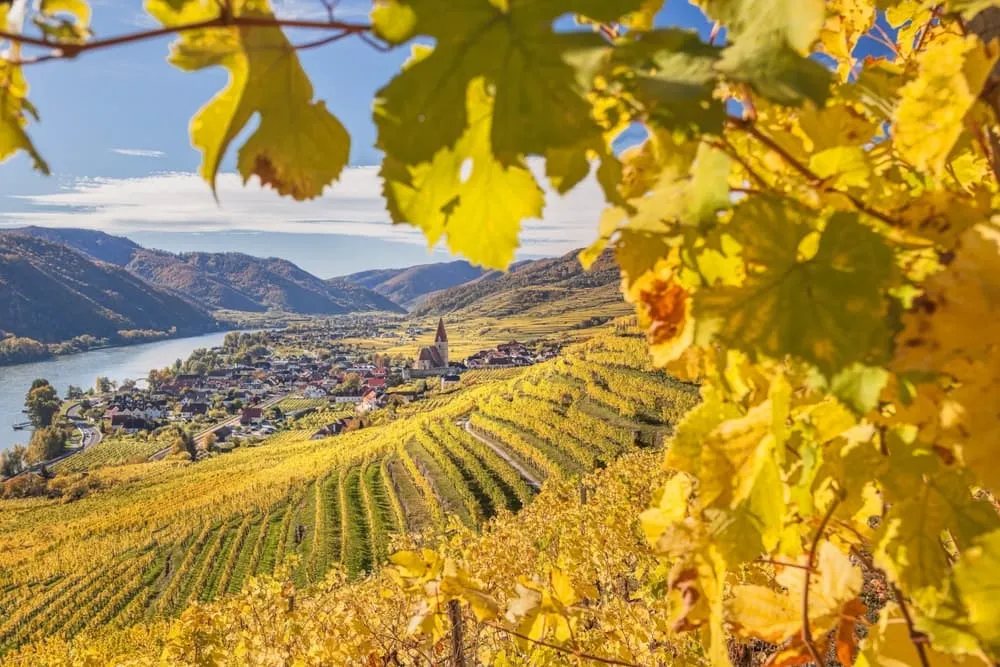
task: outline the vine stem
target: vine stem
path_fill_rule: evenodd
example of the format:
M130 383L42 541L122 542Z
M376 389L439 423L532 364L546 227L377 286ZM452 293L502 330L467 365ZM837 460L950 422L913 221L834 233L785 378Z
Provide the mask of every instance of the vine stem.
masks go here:
M824 662L814 642L809 620L809 607L811 576L811 572L815 566L818 547L822 541L825 530L841 500L838 496L831 504L821 521L812 542L808 556L807 564L810 570L805 573L804 584L802 594L802 639L813 659L819 667L824 667Z
M899 607L904 620L908 628L909 637L918 655L922 667L930 667L930 662L926 652L927 635L916 629L915 624L902 592L895 583L889 582L894 597ZM858 549L852 546L851 553L870 571L879 573L885 578L885 572L874 564L871 558Z
M80 43L66 43L0 30L0 39L29 46L54 49L50 56L27 62L36 62L56 58L73 58L82 53L190 31L217 28L237 27L246 28L259 27L325 30L336 30L344 35L369 33L372 29L372 25L337 21L317 21L258 17L254 16L233 16L223 12L218 17L201 21L124 34L109 38Z
M891 226L898 227L899 223L888 215L869 206L853 195L844 191L824 186L824 180L799 161L770 137L764 133L751 122L741 119L729 118L726 124L746 132L768 148L778 154L785 162L806 179L809 185L817 189L830 191L845 197L857 210L876 218Z
M518 632L494 623L488 622L484 625L540 646L553 649L563 653L577 657L581 659L588 660L604 664L617 665L624 667L641 667L638 664L615 659L592 655L540 640L536 640L529 637Z

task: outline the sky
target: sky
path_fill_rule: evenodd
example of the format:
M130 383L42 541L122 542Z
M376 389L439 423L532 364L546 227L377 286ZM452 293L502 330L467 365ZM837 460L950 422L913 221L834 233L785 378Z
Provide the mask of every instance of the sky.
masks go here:
M351 161L340 180L319 199L304 203L280 198L252 181L244 188L235 172L235 141L219 178L219 204L214 201L207 185L196 174L201 155L190 145L187 120L227 82L227 72L220 68L185 74L165 62L170 37L83 54L78 60L38 63L25 68L31 98L42 118L29 126L30 135L53 171L48 178L35 172L23 154L0 165L0 227L34 225L89 228L129 237L143 245L170 250L238 251L260 256L282 256L323 277L449 259L445 248L429 249L422 235L407 225L391 225L379 194L375 130L370 113L373 94L391 78L409 54L405 47L384 54L353 38L299 53L317 94L352 134ZM559 255L589 243L594 237L603 200L594 181L588 180L565 198L548 190L544 220L525 222L519 258ZM156 26L142 11L141 0L92 0L94 34L102 38ZM683 0L668 0L656 23L691 27L706 35L711 28L699 11ZM278 17L324 20L327 12L320 0L272 0ZM335 13L339 20L364 21L372 4L363 0L340 0ZM293 43L310 38L303 33L290 32ZM540 162L529 165L541 176Z

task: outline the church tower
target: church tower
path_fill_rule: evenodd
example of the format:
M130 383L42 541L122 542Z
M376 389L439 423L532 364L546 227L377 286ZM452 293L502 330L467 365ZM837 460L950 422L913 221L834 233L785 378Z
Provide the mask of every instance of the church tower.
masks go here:
M443 367L447 367L449 363L448 348L448 341L443 320L444 319L440 317L435 339L435 345L441 360Z

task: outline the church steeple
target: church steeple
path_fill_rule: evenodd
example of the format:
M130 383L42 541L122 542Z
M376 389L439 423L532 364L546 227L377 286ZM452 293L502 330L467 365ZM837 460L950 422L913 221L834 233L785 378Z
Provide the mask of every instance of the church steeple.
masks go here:
M443 320L443 318L441 318L438 325L434 344L441 362L441 367L447 367L449 364L448 341Z

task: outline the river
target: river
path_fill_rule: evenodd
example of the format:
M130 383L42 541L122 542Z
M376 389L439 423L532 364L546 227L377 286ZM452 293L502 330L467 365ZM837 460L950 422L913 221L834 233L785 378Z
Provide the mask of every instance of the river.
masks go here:
M30 436L30 431L14 431L13 425L27 420L22 412L25 395L35 378L45 378L56 388L60 396L64 396L69 385L77 385L85 390L94 386L97 376L106 376L117 382L127 379L139 380L146 377L150 369L168 367L177 359L186 359L194 349L221 345L226 332L222 331L194 337L179 338L129 346L100 349L41 361L10 366L0 366L0 450L6 449L18 442L26 443Z

